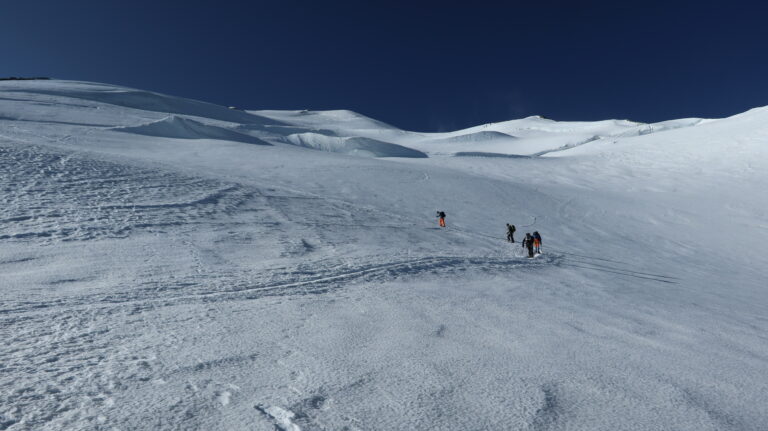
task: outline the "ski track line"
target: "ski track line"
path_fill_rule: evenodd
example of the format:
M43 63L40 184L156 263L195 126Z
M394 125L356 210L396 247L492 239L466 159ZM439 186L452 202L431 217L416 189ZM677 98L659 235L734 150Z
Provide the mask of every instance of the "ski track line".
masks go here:
M576 256L584 258L599 260L623 265L630 266L631 264L625 262L609 259L598 257L586 255L565 251L561 249L548 246L548 249L563 254Z
M234 284L241 284L241 288L218 291L203 291L191 294L171 295L157 298L147 296L170 289L158 290L156 286L164 281L152 282L153 286L118 295L109 295L100 298L98 294L78 297L70 299L66 298L47 302L22 302L15 308L3 307L0 315L23 314L33 311L58 307L73 309L82 308L92 310L96 307L109 308L116 305L145 305L157 304L168 306L198 301L225 300L247 300L270 296L317 294L326 292L339 282L366 281L376 281L385 282L395 280L403 276L412 276L435 270L454 270L481 269L485 272L508 270L514 268L545 266L549 261L530 261L517 258L497 258L445 256L441 257L428 257L375 265L365 265L361 267L308 279L253 285L247 281L234 280ZM177 282L179 291L202 282L194 279ZM220 274L213 276L213 280L222 280ZM223 284L229 284L230 280L225 280Z
M666 279L671 280L681 280L677 277L639 271L637 271L625 268L619 268L597 263L594 263L587 260L582 260L576 259L566 256L561 259L566 262L570 262L588 265L603 269L613 270L626 272L640 275Z
M636 278L649 280L663 283L672 284L678 284L674 281L660 278L650 277L634 274L630 272L625 272L594 267L584 266L566 262L557 265L563 267L571 267L587 269L617 274L619 275Z
M629 272L642 275L673 280L682 280L678 277L648 272L639 271L631 269L632 265L628 263L623 262L599 257L567 252L557 248L551 247L547 248L563 255L562 259L595 266L607 269ZM569 256L574 256L585 259L590 259L618 264L627 267L625 268L617 268L598 263L595 263L583 260L579 260Z

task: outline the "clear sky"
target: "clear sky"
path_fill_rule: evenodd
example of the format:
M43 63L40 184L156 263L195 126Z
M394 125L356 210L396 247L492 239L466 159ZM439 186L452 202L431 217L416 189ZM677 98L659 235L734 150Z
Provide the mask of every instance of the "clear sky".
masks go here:
M538 114L558 120L589 120L624 118L647 122L686 117L723 117L768 104L768 2L710 1L564 1L530 0L526 2L440 1L219 1L0 0L0 76L41 76L112 83L251 109L351 109L407 129L425 131L445 130Z

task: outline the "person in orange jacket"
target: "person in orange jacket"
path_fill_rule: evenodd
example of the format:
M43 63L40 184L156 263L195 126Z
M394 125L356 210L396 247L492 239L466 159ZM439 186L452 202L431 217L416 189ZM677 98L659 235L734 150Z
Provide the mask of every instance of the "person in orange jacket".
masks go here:
M538 231L533 232L534 244L534 249L535 253L539 254L541 253L541 249L542 239Z
M446 227L445 220L446 215L445 212L441 211L437 211L437 217L439 220L439 226L442 227Z

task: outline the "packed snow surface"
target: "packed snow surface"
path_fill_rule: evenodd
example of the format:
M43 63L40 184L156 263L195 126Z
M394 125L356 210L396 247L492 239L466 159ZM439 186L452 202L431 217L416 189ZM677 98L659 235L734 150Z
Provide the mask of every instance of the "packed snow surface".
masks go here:
M446 133L409 132L350 111L246 111L110 85L55 80L0 82L0 337L0 429L5 430L398 430L768 430L768 193L768 108L716 120L687 119L651 124L627 121L561 122L532 117ZM527 260L518 240L535 229L543 235L543 254ZM517 225L514 244L505 241L505 223ZM435 211L447 212L447 229L436 226Z

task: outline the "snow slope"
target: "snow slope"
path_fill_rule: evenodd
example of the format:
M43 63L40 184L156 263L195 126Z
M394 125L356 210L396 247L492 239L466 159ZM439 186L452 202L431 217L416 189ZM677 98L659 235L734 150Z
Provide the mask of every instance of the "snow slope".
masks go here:
M350 111L250 111L256 115L269 118L294 127L300 127L311 130L320 130L337 135L365 137L407 146L434 155L463 155L460 153L471 153L476 156L483 154L490 156L503 154L529 156L567 149L595 141L621 137L643 135L696 125L706 121L699 118L674 120L653 124L638 123L626 120L612 120L593 122L558 122L537 116L497 123L492 123L447 133L423 133L404 131Z
M331 152L352 155L367 155L375 157L413 157L418 158L427 157L427 155L419 151L395 144L379 141L375 139L360 137L345 137L329 136L321 134L309 132L292 134L287 136L287 141L296 145Z
M156 137L161 137L181 139L210 139L266 145L270 144L253 137L224 128L208 125L186 118L172 115L161 120L154 121L146 124L130 127L116 127L112 130Z
M647 125L625 121L559 122L534 117L441 134L407 132L348 111L236 111L209 104L110 85L55 80L0 82L0 336L0 430L123 429L389 430L394 429L767 430L768 296L765 286L768 264L768 109L760 108L722 120L687 119ZM518 225L517 239L533 229L542 233L544 254L532 260L503 239L506 222ZM434 212L447 211L448 229L437 229Z

